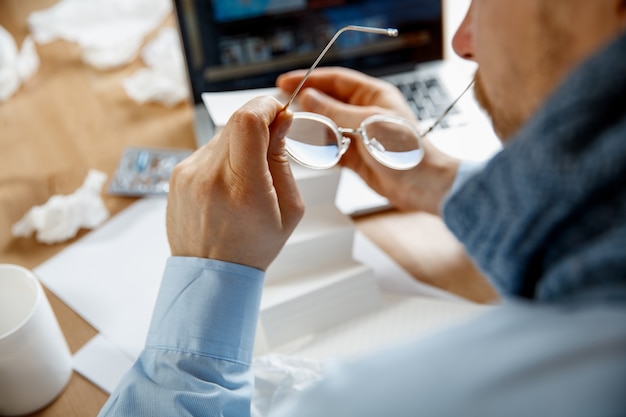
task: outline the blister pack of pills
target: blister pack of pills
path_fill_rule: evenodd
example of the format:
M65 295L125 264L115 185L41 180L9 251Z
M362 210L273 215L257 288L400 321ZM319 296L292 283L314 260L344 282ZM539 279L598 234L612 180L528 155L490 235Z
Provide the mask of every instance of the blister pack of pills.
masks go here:
M169 189L169 179L174 166L191 154L191 150L176 149L142 148L131 147L125 149L116 171L108 187L109 195L140 196L168 193Z

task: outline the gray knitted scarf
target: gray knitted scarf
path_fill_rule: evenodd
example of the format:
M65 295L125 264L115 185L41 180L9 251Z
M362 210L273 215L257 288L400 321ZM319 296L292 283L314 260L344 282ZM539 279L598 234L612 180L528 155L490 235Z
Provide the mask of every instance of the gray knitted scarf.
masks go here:
M545 301L593 299L604 302L626 302L626 33L574 71L542 108L504 149L491 160L483 171L473 177L456 193L449 198L444 207L444 218L448 226L463 243L477 264L503 294Z

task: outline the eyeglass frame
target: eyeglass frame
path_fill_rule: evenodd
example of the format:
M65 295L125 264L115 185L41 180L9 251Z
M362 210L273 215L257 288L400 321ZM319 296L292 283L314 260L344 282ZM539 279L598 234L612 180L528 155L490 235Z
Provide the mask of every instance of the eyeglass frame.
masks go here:
M306 117L320 122L331 128L336 134L339 152L331 166L313 166L296 157L287 147L287 153L300 164L313 169L327 169L336 166L347 150L351 142L350 138L343 136L343 134L356 134L360 135L369 153L380 163L390 168L398 170L407 170L419 165L424 155L422 138L435 129L443 120L465 94L475 83L474 77L468 85L459 95L442 113L429 128L420 133L410 121L398 116L380 114L367 117L361 123L358 129L339 127L332 119L316 113L304 112L293 112L293 118ZM370 148L369 138L364 134L364 126L373 122L375 118L382 118L386 120L376 119L377 120L400 124L412 130L418 141L419 149L422 149L422 155L414 166L402 168L383 162ZM346 31L357 31L384 35L392 37L397 37L399 33L396 28L380 28L352 25L348 25L338 30L323 49L306 73L281 110L287 110L315 68L339 36Z
M339 127L333 120L326 116L317 113L305 112L295 112L293 115L294 120L301 119L312 120L323 124L333 132L337 141L338 151L336 157L331 161L326 164L313 165L303 160L296 154L287 149L290 156L300 164L306 167L314 169L328 169L336 166L347 151L352 141L347 135L357 135L360 137L371 156L379 163L389 168L397 170L405 170L412 169L420 163L424 155L424 149L422 141L416 128L409 120L393 115L375 114L368 117L363 120L358 128L349 128ZM375 138L370 138L365 130L367 126L377 122L392 123L408 129L413 133L417 141L417 146L416 150L421 150L421 153L417 160L409 166L398 164L389 163L379 156L373 147L383 147L377 151L382 152L386 151L381 143Z

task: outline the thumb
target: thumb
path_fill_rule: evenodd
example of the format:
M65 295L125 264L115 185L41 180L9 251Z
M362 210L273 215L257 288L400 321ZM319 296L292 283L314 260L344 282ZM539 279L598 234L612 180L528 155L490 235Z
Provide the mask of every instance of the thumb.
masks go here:
M278 113L270 128L270 142L268 152L268 165L276 194L284 226L290 229L294 228L301 218L303 210L304 204L298 188L297 183L292 173L291 167L285 145L285 138L288 130L291 125L293 114L289 109Z
M285 147L285 138L293 119L293 115L292 111L287 109L278 113L270 126L270 140L268 154L268 159L276 158L278 159L287 158L287 155Z

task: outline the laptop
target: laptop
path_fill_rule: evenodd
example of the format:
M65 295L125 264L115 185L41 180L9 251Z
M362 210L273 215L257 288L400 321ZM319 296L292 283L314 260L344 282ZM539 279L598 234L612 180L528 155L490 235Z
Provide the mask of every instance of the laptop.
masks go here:
M428 127L465 88L473 76L473 70L444 61L444 13L442 0L241 0L232 1L210 0L175 0L175 7L194 104L196 141L198 147L207 142L233 111L253 96L263 94L279 94L274 88L276 77L285 71L309 67L336 31L347 24L399 29L399 36L395 38L357 32L346 32L339 37L320 64L350 67L391 82L400 88L424 128ZM441 149L460 158L478 160L486 158L499 149L499 144L477 107L470 92L428 137ZM352 172L344 169L337 194L337 205L345 214L356 215L388 208L388 201L373 191ZM468 137L480 138L479 146L472 141Z

